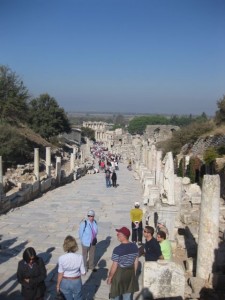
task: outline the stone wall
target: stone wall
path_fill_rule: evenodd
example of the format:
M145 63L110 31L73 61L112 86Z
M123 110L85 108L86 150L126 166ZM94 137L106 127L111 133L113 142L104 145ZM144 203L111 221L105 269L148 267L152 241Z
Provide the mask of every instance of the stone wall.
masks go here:
M41 181L36 181L32 183L27 184L23 184L19 189L19 190L12 193L8 193L7 195L2 195L0 201L0 214L2 214L6 213L10 210L25 204L31 201L40 196L44 193L59 186L55 178L51 177L53 178L48 178L40 182ZM67 175L63 172L62 171L62 176L61 178L60 185L63 185L69 183L73 181L73 174L71 173Z
M155 143L166 140L172 137L173 132L179 130L180 128L181 127L170 125L147 125L144 136L146 139L150 139L151 141Z
M192 155L195 155L202 156L205 150L210 147L215 147L224 146L225 144L225 135L220 135L218 136L210 136L203 138L199 138L194 144L190 151Z

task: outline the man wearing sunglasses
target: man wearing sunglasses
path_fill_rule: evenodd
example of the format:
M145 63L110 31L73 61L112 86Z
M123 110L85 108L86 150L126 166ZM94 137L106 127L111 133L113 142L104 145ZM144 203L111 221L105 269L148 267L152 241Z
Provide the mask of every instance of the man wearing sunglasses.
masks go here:
M143 234L146 240L146 242L139 250L139 256L144 255L145 257L145 261L157 261L162 255L161 249L159 244L157 240L153 237L154 233L154 228L150 226L145 226L144 231L143 229Z

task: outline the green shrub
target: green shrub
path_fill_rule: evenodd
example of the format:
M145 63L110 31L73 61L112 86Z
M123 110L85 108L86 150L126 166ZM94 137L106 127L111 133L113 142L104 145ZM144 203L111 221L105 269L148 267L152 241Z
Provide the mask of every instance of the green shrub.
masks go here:
M3 164L4 164L4 168L14 166L19 163L19 164L23 164L29 160L31 155L30 154L33 150L28 144L26 139L18 133L17 129L10 126L11 125L6 125L4 126L0 125L0 156L2 156Z
M218 156L218 154L215 148L211 147L210 147L206 149L203 154L203 159L206 165L210 165L211 163L215 161L215 160Z

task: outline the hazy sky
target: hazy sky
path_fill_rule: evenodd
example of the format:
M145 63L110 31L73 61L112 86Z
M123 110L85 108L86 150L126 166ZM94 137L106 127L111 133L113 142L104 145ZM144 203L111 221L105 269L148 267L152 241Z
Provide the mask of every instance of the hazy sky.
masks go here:
M204 112L209 115L213 115L217 109L216 103L225 93L225 0L0 0L0 64L7 65L23 79L25 85L34 97L46 92L55 98L61 107L68 111L128 112L182 114L200 114Z

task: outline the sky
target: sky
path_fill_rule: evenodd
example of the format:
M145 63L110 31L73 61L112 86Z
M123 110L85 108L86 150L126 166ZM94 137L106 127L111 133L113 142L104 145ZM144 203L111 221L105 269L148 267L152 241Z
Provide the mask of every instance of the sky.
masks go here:
M194 115L198 115L204 112L208 115L214 115L217 108L217 101L221 99L225 93L225 0L31 0L0 0L0 64L5 65L20 76L33 98L45 93L55 98L59 105L67 112L101 112Z

